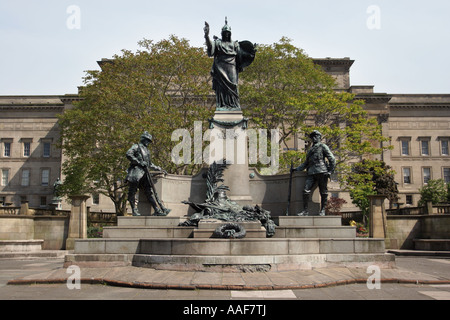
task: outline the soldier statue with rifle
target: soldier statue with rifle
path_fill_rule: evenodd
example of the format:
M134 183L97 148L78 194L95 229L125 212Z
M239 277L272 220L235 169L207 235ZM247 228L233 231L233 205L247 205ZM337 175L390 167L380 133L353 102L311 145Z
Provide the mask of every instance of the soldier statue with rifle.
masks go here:
M166 209L159 199L157 194L155 188L149 169L156 171L162 171L165 173L160 167L153 164L151 160L151 155L148 146L153 141L152 137L146 130L141 137L139 143L135 144L127 151L126 156L130 162L130 165L126 179L129 185L128 200L131 206L133 216L140 216L138 209L138 201L136 194L138 189L143 191L155 212L154 215L159 216L167 216L171 209Z
M307 170L307 176L303 193L303 210L297 216L309 216L308 207L309 199L316 184L318 184L321 198L321 206L319 214L320 216L324 216L328 198L328 190L327 186L328 180L335 169L336 165L336 161L334 156L327 145L321 142L322 135L319 131L315 130L309 135L313 143L313 144L307 153L305 161L297 168L291 168L291 173L294 171L300 171Z

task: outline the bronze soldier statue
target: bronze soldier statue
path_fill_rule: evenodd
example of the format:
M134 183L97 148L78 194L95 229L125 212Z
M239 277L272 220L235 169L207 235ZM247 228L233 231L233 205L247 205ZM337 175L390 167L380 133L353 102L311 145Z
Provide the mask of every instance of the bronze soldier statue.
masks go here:
M319 131L315 130L310 134L313 144L313 145L307 153L305 161L298 167L290 170L297 171L302 171L307 169L307 176L303 193L303 201L304 209L297 216L309 216L308 207L308 203L314 187L318 184L321 197L321 209L319 215L324 217L325 213L325 209L328 199L328 190L327 186L328 180L335 169L336 165L336 161L334 156L327 145L326 145L321 142L322 135Z
M156 171L163 171L160 167L153 164L151 160L151 155L148 146L153 140L152 136L147 131L141 136L139 144L135 144L127 151L126 156L130 162L130 165L126 179L129 185L128 200L131 206L133 216L140 216L138 209L138 199L135 197L138 189L143 191L154 210L156 216L165 216L171 211L165 208L160 202L157 194L150 174L149 169Z

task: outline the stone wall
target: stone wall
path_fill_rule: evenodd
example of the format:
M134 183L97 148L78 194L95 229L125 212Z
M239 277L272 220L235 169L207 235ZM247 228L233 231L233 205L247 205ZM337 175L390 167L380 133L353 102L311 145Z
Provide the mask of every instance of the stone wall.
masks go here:
M193 214L193 209L187 205L182 203L182 201L188 201L196 203L204 203L206 196L206 178L202 175L207 172L204 170L196 176L186 176L170 175L158 178L155 182L155 187L160 198L166 207L172 209L170 216L183 216ZM264 209L270 211L272 216L278 216L285 215L288 202L289 174L281 175L260 175L256 169L249 168L248 172L249 186L252 205L259 205ZM291 197L290 215L300 212L303 207L303 202L302 195L306 176L306 172L295 172L293 175ZM150 215L151 211L151 206L142 192L139 197L139 212L143 215ZM311 212L319 211L320 195L317 187L311 198L310 208Z
M0 240L25 240L40 239L44 240L42 247L43 250L60 250L65 249L65 241L67 237L69 224L69 217L47 216L6 216L0 216Z
M388 249L414 249L414 239L450 239L450 215L403 215L401 216L387 215L387 224L386 247Z
M27 240L34 239L34 221L33 217L29 216L16 216L2 215L0 218L0 240Z

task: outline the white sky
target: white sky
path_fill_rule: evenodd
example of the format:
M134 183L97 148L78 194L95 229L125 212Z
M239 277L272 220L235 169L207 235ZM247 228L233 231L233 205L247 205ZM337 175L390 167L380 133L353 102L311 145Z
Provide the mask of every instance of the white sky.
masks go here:
M144 38L158 41L172 34L186 38L195 46L203 46L203 31L204 21L208 21L211 27L211 34L219 36L226 15L233 32L233 40L249 40L256 43L267 44L277 42L283 35L291 38L296 46L302 48L310 57L319 58L331 57L336 58L349 57L356 60L351 70L351 85L375 85L375 92L398 93L450 93L449 83L450 65L447 61L450 51L450 0L310 0L306 1L270 0L146 0L0 0L0 95L57 95L77 92L77 87L81 85L85 70L98 69L97 61L103 58L110 58L124 49L136 50L138 41ZM80 9L80 29L69 29L66 22L74 16L66 11L73 4ZM374 11L368 12L370 5L380 9L380 29L369 29L366 22L373 17Z

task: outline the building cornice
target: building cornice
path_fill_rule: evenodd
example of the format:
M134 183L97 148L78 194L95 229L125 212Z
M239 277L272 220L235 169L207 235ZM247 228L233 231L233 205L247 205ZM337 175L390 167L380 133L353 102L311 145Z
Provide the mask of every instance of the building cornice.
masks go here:
M347 57L343 58L330 58L326 57L328 58L314 58L312 59L315 64L325 67L338 66L343 66L347 68L351 67L355 61Z
M392 109L396 108L399 109L425 109L429 108L442 109L450 109L450 104L441 104L437 103L435 104L431 103L427 104L421 103L416 104L400 103L389 103L389 107Z
M386 104L390 102L392 98L392 96L384 93L375 93L371 94L358 94L355 96L355 100L363 100L367 103L386 103Z

